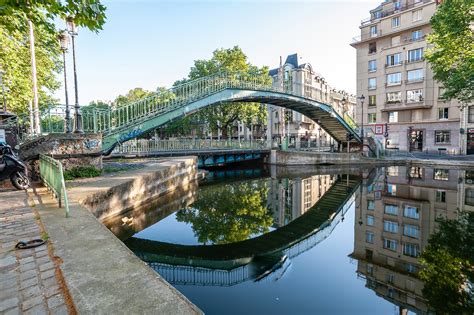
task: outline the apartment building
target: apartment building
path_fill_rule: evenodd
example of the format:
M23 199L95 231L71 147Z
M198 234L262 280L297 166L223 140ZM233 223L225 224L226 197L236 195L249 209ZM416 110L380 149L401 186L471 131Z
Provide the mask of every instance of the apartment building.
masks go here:
M360 27L360 36L354 38L351 44L357 50L357 96L364 95L366 101L358 105L356 116L357 123L364 126L388 148L405 151L441 152L457 154L466 152L466 137L466 129L460 129L460 109L457 101L447 101L441 98L444 88L433 79L433 73L424 57L427 48L426 35L431 32L430 20L437 8L437 0L386 0L370 12L370 17L362 21ZM474 153L474 127L472 133L472 153ZM474 107L472 120L474 124ZM385 130L386 123L389 130Z
M345 91L332 88L320 74L316 73L310 63L302 63L299 54L294 54L287 56L285 63L280 62L279 68L272 69L269 73L273 80L274 86L283 87L294 94L313 98L332 105L341 116L348 115L354 118L355 111L356 99L355 95L351 95ZM275 106L268 105L267 136L267 140L280 140L283 136L287 137L289 134L289 143L297 147L300 145L301 141L315 141L318 145L328 146L334 143L333 139L312 120L300 113Z
M393 166L385 169L372 184L360 189L356 197L356 210L354 250L350 256L357 261L357 270L358 276L365 280L367 287L373 290L379 296L398 306L401 314L409 310L419 314L427 314L429 310L426 302L422 295L423 283L417 276L420 266L418 256L428 243L429 236L435 231L436 225L435 219L441 216L451 219L457 218L457 209L463 209L464 200L459 199L460 193L464 192L464 186L459 190L459 177L465 175L459 170L449 169L397 166ZM466 202L472 202L470 198L466 198Z

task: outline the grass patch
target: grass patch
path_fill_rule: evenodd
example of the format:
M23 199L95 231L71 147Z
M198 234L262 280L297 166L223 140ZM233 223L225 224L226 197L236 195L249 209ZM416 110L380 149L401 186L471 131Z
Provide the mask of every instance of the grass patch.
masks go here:
M102 171L92 166L83 166L81 167L76 167L71 169L64 172L64 179L66 180L70 180L82 178L88 178L100 176L102 173Z
M46 232L42 232L41 235L41 239L43 239L45 241L49 240L49 236Z

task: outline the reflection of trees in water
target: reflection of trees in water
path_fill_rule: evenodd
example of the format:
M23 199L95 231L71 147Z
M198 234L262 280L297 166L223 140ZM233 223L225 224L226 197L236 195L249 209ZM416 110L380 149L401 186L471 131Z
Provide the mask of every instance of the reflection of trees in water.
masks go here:
M430 237L428 246L426 247L421 256L421 262L424 268L420 273L420 277L424 282L423 294L433 308L441 314L474 314L474 213L462 214L458 220L447 220L443 219L439 220L439 230Z
M262 180L249 181L201 188L198 194L198 200L189 208L177 212L176 217L179 222L191 223L194 232L200 243L209 244L222 244L240 241L247 239L252 235L268 232L269 228L273 223L273 219L269 211L266 206L266 202L268 190L267 182Z

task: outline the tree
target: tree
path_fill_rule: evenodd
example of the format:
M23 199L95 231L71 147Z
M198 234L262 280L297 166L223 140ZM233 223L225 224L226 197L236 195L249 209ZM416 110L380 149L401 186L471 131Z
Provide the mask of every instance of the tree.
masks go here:
M179 222L184 222L191 223L194 232L197 236L200 243L209 244L223 244L245 240L256 234L268 232L269 228L273 223L273 219L266 205L266 201L268 190L265 181L254 180L252 181L203 187L200 189L197 200L193 203L192 207L178 211L176 217Z
M138 88L138 87L128 91L127 94L123 95L119 95L115 100L114 104L118 107L123 106L145 98L153 94L153 92L145 90L142 88Z
M474 311L474 213L460 214L460 218L456 220L438 219L439 227L438 231L431 236L428 244L422 254L420 261L424 268L420 273L420 277L424 282L423 294L431 306L438 312L442 314L472 314Z
M175 82L175 86L189 81L221 72L238 72L246 74L260 74L264 80L270 81L268 74L268 67L259 68L249 63L245 54L237 45L229 49L218 49L214 51L211 59L207 60L196 60L187 78ZM266 112L265 108L262 104L254 103L226 103L205 108L194 114L199 120L207 123L213 132L221 130L224 138L227 138L231 127L236 121L242 121L248 126L252 123L260 122L265 124L266 120Z
M8 17L15 16L21 16L31 20L36 27L41 27L51 34L56 34L55 26L53 20L57 18L65 19L67 17L73 17L75 24L81 27L85 27L93 31L101 30L105 22L106 18L105 12L106 8L99 0L68 0L64 1L54 0L3 0L0 6L0 16L4 16ZM15 23L11 23L7 18L2 25L12 31L15 29Z
M5 94L8 106L8 110L17 114L23 114L27 112L28 108L28 103L32 98L31 66L30 53L28 39L28 31L27 20L19 14L15 13L10 16L0 16L0 64L4 71L3 82L5 86L9 91ZM60 83L56 78L62 67L59 46L56 36L48 31L41 23L35 30L36 34L35 39L36 51L37 75L38 81L39 103L43 106L58 102L52 98L51 94L60 87ZM15 26L13 31L6 27L7 24Z
M446 0L441 3L432 18L430 22L434 32L428 36L428 42L432 44L432 48L428 50L426 57L429 62L434 73L434 78L443 84L445 90L443 97L448 99L455 98L462 102L467 104L473 100L474 86L474 39L472 25L474 22L474 6L472 0Z

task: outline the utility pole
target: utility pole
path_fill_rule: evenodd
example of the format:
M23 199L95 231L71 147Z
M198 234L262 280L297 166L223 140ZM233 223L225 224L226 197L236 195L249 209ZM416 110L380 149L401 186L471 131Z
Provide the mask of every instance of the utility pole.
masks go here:
M34 133L39 134L41 133L41 129L39 113L38 96L37 78L36 63L35 53L34 34L33 26L32 21L28 19L29 32L30 50L31 62L32 78L33 100L33 107L34 123L35 121L34 128Z

